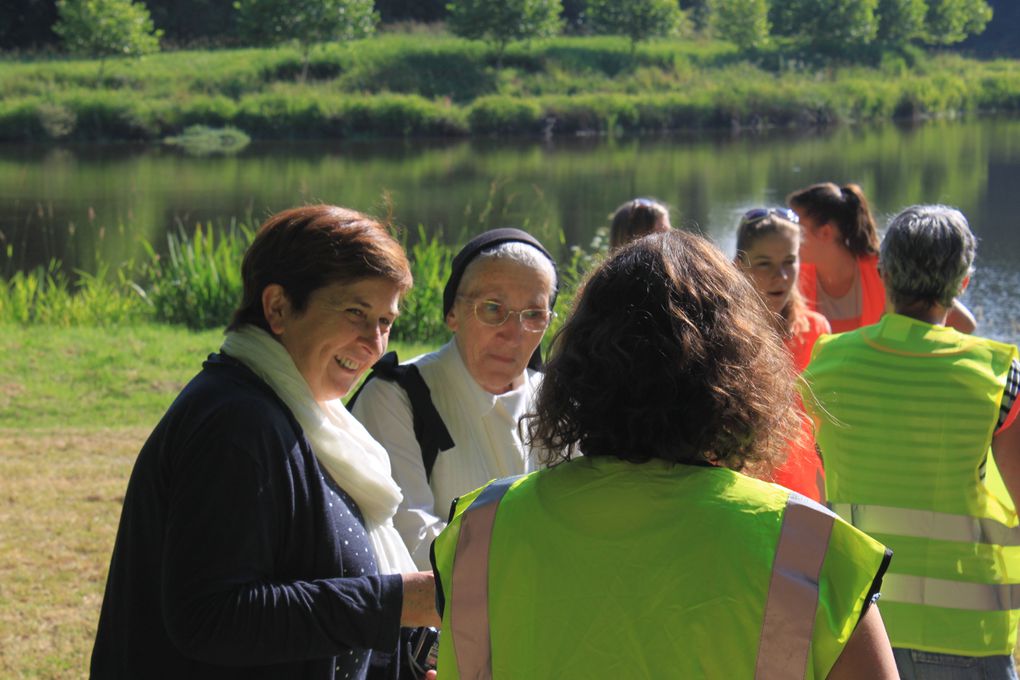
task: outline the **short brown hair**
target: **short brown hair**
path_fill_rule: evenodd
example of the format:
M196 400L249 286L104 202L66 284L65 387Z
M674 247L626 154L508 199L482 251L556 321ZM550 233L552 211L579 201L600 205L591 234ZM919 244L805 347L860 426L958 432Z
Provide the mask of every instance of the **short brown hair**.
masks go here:
M411 288L412 278L408 261L403 249L382 223L371 217L356 211L334 205L310 205L291 209L273 215L261 226L246 253L242 264L243 298L226 330L235 330L246 323L270 330L262 309L262 293L266 286L276 283L282 287L295 311L303 312L313 291L330 284L352 282L366 278L381 277L397 285L403 293Z
M795 408L794 369L777 333L768 323L764 305L753 286L719 250L703 238L677 229L640 239L620 249L593 271L578 294L573 313L553 341L553 355L539 390L529 430L532 443L555 453L546 463L569 457L576 448L589 457L605 456L640 463L657 458L678 463L708 463L739 470L748 467L766 473L798 433L799 421Z

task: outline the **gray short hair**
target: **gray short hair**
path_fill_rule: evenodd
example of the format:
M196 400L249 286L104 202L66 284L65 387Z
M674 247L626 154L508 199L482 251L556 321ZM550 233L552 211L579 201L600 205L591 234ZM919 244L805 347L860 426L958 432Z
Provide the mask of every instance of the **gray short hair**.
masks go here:
M510 261L536 271L545 276L550 283L549 298L551 303L558 284L556 271L552 263L545 254L536 248L526 243L517 241L502 242L484 250L469 264L459 286L459 290L466 290L473 279L478 269L486 263L496 260Z
M976 240L964 215L957 209L942 205L915 205L905 209L891 219L880 249L879 264L889 298L896 306L920 303L950 307L960 292L963 280L973 272L972 265L975 256Z

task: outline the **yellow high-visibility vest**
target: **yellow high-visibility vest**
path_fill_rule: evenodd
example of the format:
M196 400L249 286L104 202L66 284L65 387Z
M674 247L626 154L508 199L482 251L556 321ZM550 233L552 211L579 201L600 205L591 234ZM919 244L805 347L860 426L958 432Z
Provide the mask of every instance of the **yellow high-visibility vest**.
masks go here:
M875 325L844 334L820 338L805 374L804 403L817 426L816 437L826 469L826 496L832 508L851 523L890 547L896 556L883 585L882 612L893 646L971 656L1013 653L1020 603L1020 530L1016 513L989 452L1010 364L1017 355L1017 348L890 313Z
M454 519L434 543L434 557L445 601L438 670L442 680L532 678L825 678L847 642L889 558L884 547L803 496L725 469L654 461L641 464L589 456L516 479L500 480L459 500Z

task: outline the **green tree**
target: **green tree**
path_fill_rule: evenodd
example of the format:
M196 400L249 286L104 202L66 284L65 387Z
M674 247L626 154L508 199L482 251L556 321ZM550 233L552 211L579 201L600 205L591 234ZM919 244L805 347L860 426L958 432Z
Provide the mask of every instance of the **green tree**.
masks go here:
M878 29L877 9L879 0L789 0L785 2L775 2L769 15L775 35L789 36L813 54L831 57L852 56L875 41Z
M976 35L982 33L992 16L992 10L985 0L929 0L926 21L926 42L935 45L950 45L962 41L970 35Z
M812 0L773 0L769 10L769 19L773 35L780 36L795 36L799 34L802 25L806 22L811 21L812 9Z
M770 31L768 0L710 0L708 7L708 25L714 35L730 41L742 48L755 47L764 44L768 39Z
M69 52L100 58L99 78L102 77L106 58L113 56L140 56L158 51L162 32L154 28L150 14L144 5L127 0L57 0L58 19L52 30L59 35Z
M624 35L630 39L632 54L635 50L637 43L658 36L666 36L674 34L680 29L684 19L684 13L680 10L676 0L589 0L587 13L589 25L594 33Z
M307 77L310 50L313 44L337 40L342 41L365 37L374 33L378 18L371 0L236 0L233 5L237 11L238 29L243 39L250 44L277 44L296 41L301 49L302 61L301 82Z
M449 29L456 35L474 40L483 40L495 46L497 53L497 62L500 66L507 46L512 41L547 37L557 34L561 28L562 5L560 0L457 0L447 5Z
M879 0L876 12L878 24L876 41L884 45L903 45L924 36L927 0Z

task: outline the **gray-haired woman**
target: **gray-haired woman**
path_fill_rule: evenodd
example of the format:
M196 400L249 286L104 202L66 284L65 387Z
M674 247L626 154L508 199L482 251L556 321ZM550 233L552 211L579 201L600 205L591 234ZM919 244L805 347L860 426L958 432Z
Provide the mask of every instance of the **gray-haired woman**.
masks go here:
M535 369L539 344L551 320L558 277L551 256L534 237L518 229L497 229L480 234L456 255L444 292L444 319L454 336L444 347L397 367L394 356L377 364L372 376L384 379L368 381L351 406L352 413L389 452L393 477L402 490L403 500L393 520L418 566L430 570L429 547L444 526L453 499L495 478L531 471L533 457L519 436L518 421L530 408L541 377Z
M901 675L907 680L940 671L951 677L1017 678L1013 660L1020 606L1020 559L1015 555L1020 539L1015 501L1020 498L1020 426L1016 425L1020 364L1015 346L963 334L945 325L948 313L970 280L976 242L961 212L939 204L908 207L892 219L880 249L879 266L891 310L875 325L820 339L804 376L811 388L804 400L815 421L826 473L826 496L836 511L862 530L876 536L895 552L883 589L882 610Z

